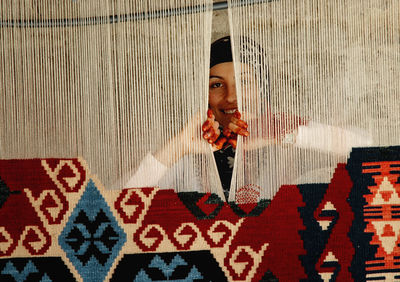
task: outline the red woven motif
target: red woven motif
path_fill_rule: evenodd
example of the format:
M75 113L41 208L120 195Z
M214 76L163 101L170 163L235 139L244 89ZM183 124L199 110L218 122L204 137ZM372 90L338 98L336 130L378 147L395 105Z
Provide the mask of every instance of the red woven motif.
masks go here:
M49 224L60 224L69 206L67 200L63 194L58 190L43 190L38 197L33 196L31 192L28 187L28 189L23 189L26 195L34 207L37 207L40 211L46 218Z
M347 235L350 230L353 220L353 214L350 206L346 200L353 186L352 182L344 164L339 164L336 169L330 184L322 201L314 212L314 216L317 220L323 230L332 230L325 248L318 261L316 269L321 277L324 281L331 281L331 277L335 277L336 281L351 281L352 279L349 270L354 253L354 249L352 244ZM337 213L337 216L332 215Z
M248 280L249 276L255 281L260 281L264 273L269 270L281 281L296 281L307 278L298 256L305 254L302 241L298 231L305 228L298 212L298 207L304 206L301 195L295 186L282 186L271 203L261 215L257 217L247 217L233 239L224 262L233 280ZM250 266L257 266L253 273L250 272ZM290 264L290 271L287 270ZM246 264L245 268L242 267Z
M80 162L76 159L47 159L42 161L42 164L45 168L47 172L54 182L62 191L69 192L77 192L81 189L84 182L86 178L86 173L83 167Z
M225 203L214 218L197 219L182 202L176 193L171 190L161 190L155 195L147 212L140 226L133 235L133 239L137 246L144 252L170 252L184 250L195 250L200 247L211 250L230 280L250 280L259 281L263 276L265 272L270 271L280 277L288 280L306 278L298 256L305 253L298 230L304 229L297 208L303 205L301 196L295 186L287 186L281 188L271 204L258 217L247 217L243 218L234 213L229 205ZM217 204L207 202L209 194L206 194L197 201L198 206L207 216L216 210ZM288 264L291 270L287 271Z
M219 205L216 203L213 204L207 203L208 198L209 200L210 194L211 193L206 193L201 199L197 201L197 206L208 216L212 214L218 207Z
M0 218L5 219L18 219L16 220L1 220L0 225L0 257L5 256L10 256L19 245L26 249L30 255L44 255L52 243L52 238L44 226L49 225L61 224L69 207L69 204L65 196L64 191L78 192L85 180L85 172L78 160L65 160L53 159L45 160L35 159L33 160L0 160L0 173L2 180L10 191L9 195L0 209ZM60 192L60 186L65 190ZM70 164L73 168L67 168Z
M115 207L122 219L124 223L136 223L140 214L143 212L144 207L144 203L140 196L136 193L135 189L124 189L121 193L115 203Z
M141 226L134 235L134 242L144 251L157 251L161 239L170 241L178 250L188 250L196 237L201 237L207 242L210 247L217 247L223 245L228 239L230 233L229 226L236 223L239 219L228 206L223 207L215 219L197 220L195 216L187 209L173 190L159 190L152 201L150 210L147 213ZM220 217L225 220L219 222ZM217 232L219 236L212 236ZM211 212L207 208L206 212Z

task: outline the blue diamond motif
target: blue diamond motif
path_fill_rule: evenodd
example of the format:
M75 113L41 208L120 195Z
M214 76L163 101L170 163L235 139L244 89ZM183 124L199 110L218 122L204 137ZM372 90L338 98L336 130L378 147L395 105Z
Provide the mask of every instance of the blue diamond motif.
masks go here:
M119 252L126 241L126 235L123 230L118 224L110 209L92 180L90 180L81 198L72 213L64 229L59 237L59 244L65 252L68 258L82 277L84 281L103 281Z

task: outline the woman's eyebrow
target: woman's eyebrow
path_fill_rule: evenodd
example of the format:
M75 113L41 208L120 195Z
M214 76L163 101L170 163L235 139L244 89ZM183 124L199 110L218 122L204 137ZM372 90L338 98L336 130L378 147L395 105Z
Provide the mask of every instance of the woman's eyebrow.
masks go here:
M212 75L211 74L209 78L211 78L209 79L214 78L223 79L223 77Z

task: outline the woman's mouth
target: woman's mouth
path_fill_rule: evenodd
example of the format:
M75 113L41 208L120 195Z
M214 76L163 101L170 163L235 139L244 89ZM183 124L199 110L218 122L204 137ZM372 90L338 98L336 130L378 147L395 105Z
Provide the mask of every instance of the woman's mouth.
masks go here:
M225 114L234 114L237 110L237 108L233 108L235 109L222 109L221 111Z

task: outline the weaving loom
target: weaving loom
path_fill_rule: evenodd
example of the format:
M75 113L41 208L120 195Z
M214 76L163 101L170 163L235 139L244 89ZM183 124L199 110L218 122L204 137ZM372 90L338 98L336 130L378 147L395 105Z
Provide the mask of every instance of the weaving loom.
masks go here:
M225 3L210 0L170 1L110 0L24 1L2 0L0 6L0 281L366 281L373 280L400 281L400 171L400 115L398 97L400 86L400 2L396 0L230 0ZM227 62L233 71L234 109L223 109L236 115L249 134L228 133L210 99L213 67ZM223 183L214 145L229 134L234 136L223 145L234 153L229 158L231 173L227 190ZM204 137L202 127L211 117L220 123L214 144ZM215 44L220 37L231 53L230 58L214 63Z

